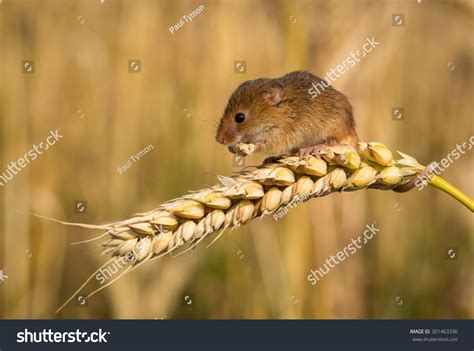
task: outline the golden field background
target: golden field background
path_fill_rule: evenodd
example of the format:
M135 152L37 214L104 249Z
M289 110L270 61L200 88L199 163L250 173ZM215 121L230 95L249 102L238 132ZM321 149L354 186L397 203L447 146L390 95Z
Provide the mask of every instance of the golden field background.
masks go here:
M5 318L358 318L474 318L473 288L473 218L470 212L442 192L429 188L404 194L371 190L332 195L299 205L278 223L269 217L226 234L208 249L204 243L190 254L154 260L93 297L85 307L72 303L56 316L53 311L105 260L98 241L71 247L70 242L88 239L101 232L67 227L19 213L31 212L64 220L91 223L106 223L154 208L157 204L215 181L215 174L229 174L238 169L226 148L214 142L214 128L232 91L243 81L260 77L277 77L294 70L308 70L320 76L362 46L367 37L374 36L381 44L333 84L353 102L360 139L379 141L416 157L422 163L439 160L473 135L473 34L474 5L472 1L187 1L118 0L50 1L3 0L0 6L0 161L1 171L58 127L64 137L0 189L0 266L8 277L0 286L0 317ZM375 222L382 231L356 254L335 267L314 287L306 279L310 268L316 268L362 233L366 224ZM443 177L474 197L472 152L464 155L443 173ZM150 144L154 148L122 175L116 171L128 158ZM173 35L167 29L202 4L205 10ZM22 74L22 60L35 60L35 74ZM141 73L129 73L127 65L130 59L141 59ZM391 116L393 107L404 107L405 120L396 122ZM405 14L406 26L392 27L392 14ZM87 214L75 213L75 201L87 200ZM234 73L234 61L246 61L247 73ZM458 258L446 260L446 249L458 248ZM246 164L259 164L263 156L253 156ZM183 297L191 295L192 305L187 307Z

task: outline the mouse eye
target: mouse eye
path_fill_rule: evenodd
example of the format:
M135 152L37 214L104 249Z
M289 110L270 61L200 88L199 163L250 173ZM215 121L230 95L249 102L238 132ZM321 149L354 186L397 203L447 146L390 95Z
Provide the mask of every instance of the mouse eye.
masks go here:
M242 113L238 113L235 115L235 119L236 123L242 123L245 119L245 115Z

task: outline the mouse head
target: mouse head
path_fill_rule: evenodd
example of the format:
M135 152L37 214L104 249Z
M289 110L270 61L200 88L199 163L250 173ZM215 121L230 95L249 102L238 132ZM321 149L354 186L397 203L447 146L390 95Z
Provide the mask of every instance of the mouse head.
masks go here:
M231 96L219 124L216 135L216 141L227 146L232 153L234 145L238 143L251 143L256 144L256 151L264 151L265 143L271 139L272 130L277 129L282 123L281 115L285 113L284 98L284 87L278 79L257 79L242 83Z

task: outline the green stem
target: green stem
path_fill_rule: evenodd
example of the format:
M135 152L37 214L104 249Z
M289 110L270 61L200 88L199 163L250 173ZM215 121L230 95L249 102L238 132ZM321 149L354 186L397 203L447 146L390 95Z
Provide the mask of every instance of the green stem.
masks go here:
M440 177L435 175L431 175L431 179L429 184L445 192L450 195L456 199L473 212L474 212L474 201L468 196L459 190L447 181Z

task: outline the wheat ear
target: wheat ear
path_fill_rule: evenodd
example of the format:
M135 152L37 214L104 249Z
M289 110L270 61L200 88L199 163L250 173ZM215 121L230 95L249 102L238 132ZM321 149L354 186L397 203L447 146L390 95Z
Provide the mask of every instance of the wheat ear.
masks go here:
M220 231L219 237L227 228L236 228L247 223L255 218L272 214L276 216L282 207L335 192L371 189L406 191L414 187L414 181L422 181L418 175L428 176L434 170L431 166L427 168L419 163L412 157L398 151L401 159L393 160L392 153L385 145L375 142L359 143L357 148L346 146L327 147L320 155L302 159L296 156L284 156L276 162L244 170L231 177L218 177L221 183L196 191L165 203L151 211L138 214L126 220L98 226L83 225L76 223L72 225L105 230L109 238L103 245L104 249L102 254L109 254L118 258L132 254L130 265L120 276L131 271L143 263L173 252L185 245L192 248L213 233ZM473 200L437 176L427 177L427 182L447 192L473 211ZM241 153L249 153L253 149L242 144Z

